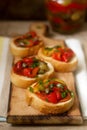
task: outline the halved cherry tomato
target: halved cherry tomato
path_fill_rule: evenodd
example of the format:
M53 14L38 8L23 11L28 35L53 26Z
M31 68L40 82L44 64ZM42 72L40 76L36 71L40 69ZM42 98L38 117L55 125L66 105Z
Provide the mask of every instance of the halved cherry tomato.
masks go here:
M68 62L73 56L74 54L72 50L70 49L66 49L68 50L65 50L62 56L62 61Z
M70 57L69 58L69 53L65 52L62 56L62 61L67 62L69 61Z
M57 97L57 102L61 100L62 99L61 94L61 92L57 91L55 92Z
M13 69L14 69L15 72L17 72L21 71L22 67L22 63L23 63L21 59L20 61L19 61L15 64Z
M32 31L28 33L31 34L32 38L33 37L37 36L36 32Z
M55 52L52 54L52 58L58 60L62 61L61 60L61 53L59 52Z
M23 75L29 77L31 77L32 73L32 69L30 68L24 68L22 71Z
M57 60L67 62L73 57L74 53L70 48L61 49L63 48L58 48L58 52L54 52L52 55L52 58Z
M46 101L47 97L48 96L44 93L36 93L39 98L41 98L41 99Z
M47 95L47 101L53 103L57 103L58 102L56 93L55 92L51 92L51 93Z
M34 41L34 45L37 45L39 42L39 40L35 40L37 41Z
M57 103L58 102L57 99L56 93L54 92L49 93L51 94L41 93L36 93L38 97L42 99L43 100L48 101L46 102Z
M36 67L32 69L32 72L31 77L35 77L37 74L39 70L39 67Z
M36 76L38 72L39 68L40 67L35 67L37 68L24 68L22 72L24 76L31 77L32 78Z
M54 87L53 89L56 94L57 98L57 102L61 100L62 98L61 94L62 88Z
M32 64L33 62L33 58L32 57L30 58L23 58L23 62Z

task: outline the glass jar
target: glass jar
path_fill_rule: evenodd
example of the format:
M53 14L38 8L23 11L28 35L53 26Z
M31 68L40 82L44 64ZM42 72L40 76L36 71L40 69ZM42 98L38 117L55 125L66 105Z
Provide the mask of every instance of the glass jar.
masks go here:
M48 21L50 22L51 26L54 31L66 34L70 34L75 32L79 30L82 26L84 22L85 18L85 16L87 5L87 0L45 0L46 13Z

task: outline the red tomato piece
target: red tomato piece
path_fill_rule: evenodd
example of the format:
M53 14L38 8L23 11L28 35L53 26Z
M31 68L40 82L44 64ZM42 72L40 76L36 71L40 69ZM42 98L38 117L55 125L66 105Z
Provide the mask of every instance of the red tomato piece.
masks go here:
M24 68L22 72L24 76L31 77L32 71L32 69L30 68Z
M67 49L67 51L66 49L62 56L62 61L68 62L73 56L74 54L72 50L71 49Z
M34 45L37 45L39 42L37 39L34 43Z
M57 91L56 92L57 98L57 102L61 100L62 99L61 94L61 92Z
M51 93L47 95L47 99L49 101L47 102L56 103L58 102L56 93L55 92L51 92Z
M33 58L23 58L23 62L27 63L31 63L29 64L33 63Z
M17 62L14 66L14 71L17 72L21 71L22 67L22 63L23 63L21 60Z
M35 77L37 74L39 70L39 67L34 67L36 68L33 68L31 77Z
M55 52L52 54L52 58L58 60L62 61L61 60L61 53L59 52Z
M29 42L27 45L27 47L30 47L34 45L34 44L33 40L29 40L28 42Z
M55 87L53 89L56 94L57 98L57 102L58 101L62 99L61 94L61 90L63 89Z
M46 100L47 96L45 93L36 93L38 97L42 99L42 100Z
M67 62L69 61L69 55L66 51L62 56L62 61Z
M28 33L31 34L32 38L33 37L37 36L36 32L32 31Z

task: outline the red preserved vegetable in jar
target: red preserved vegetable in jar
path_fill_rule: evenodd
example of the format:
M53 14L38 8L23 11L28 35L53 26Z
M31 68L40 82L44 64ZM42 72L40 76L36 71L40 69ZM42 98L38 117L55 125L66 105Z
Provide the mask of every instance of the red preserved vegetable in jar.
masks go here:
M85 15L87 6L87 0L45 0L46 12L47 18L49 21L53 30L57 32L63 33L65 34L69 34L73 33L77 31L81 28L84 23L85 19Z

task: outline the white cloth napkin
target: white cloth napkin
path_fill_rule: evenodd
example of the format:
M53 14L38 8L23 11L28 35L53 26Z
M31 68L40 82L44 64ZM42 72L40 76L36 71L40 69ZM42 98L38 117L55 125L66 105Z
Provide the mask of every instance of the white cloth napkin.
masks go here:
M10 88L10 69L12 65L11 62L12 64L12 58L10 53L9 46L10 38L6 37L0 37L0 121L6 121L6 117L5 119L7 112L8 103L8 99Z
M78 68L76 72L75 73L76 87L80 102L82 112L83 118L83 119L87 119L87 72L86 67L85 58L82 48L80 41L77 39L67 39L65 40L67 45L69 45L67 46L73 49L76 54L78 58Z
M9 38L6 38L0 37L2 40L1 41L3 42L0 42L0 46L2 46L0 50L1 50L0 64L0 96L1 94L2 89L4 82L5 75L6 67L7 58L8 48L8 44Z

